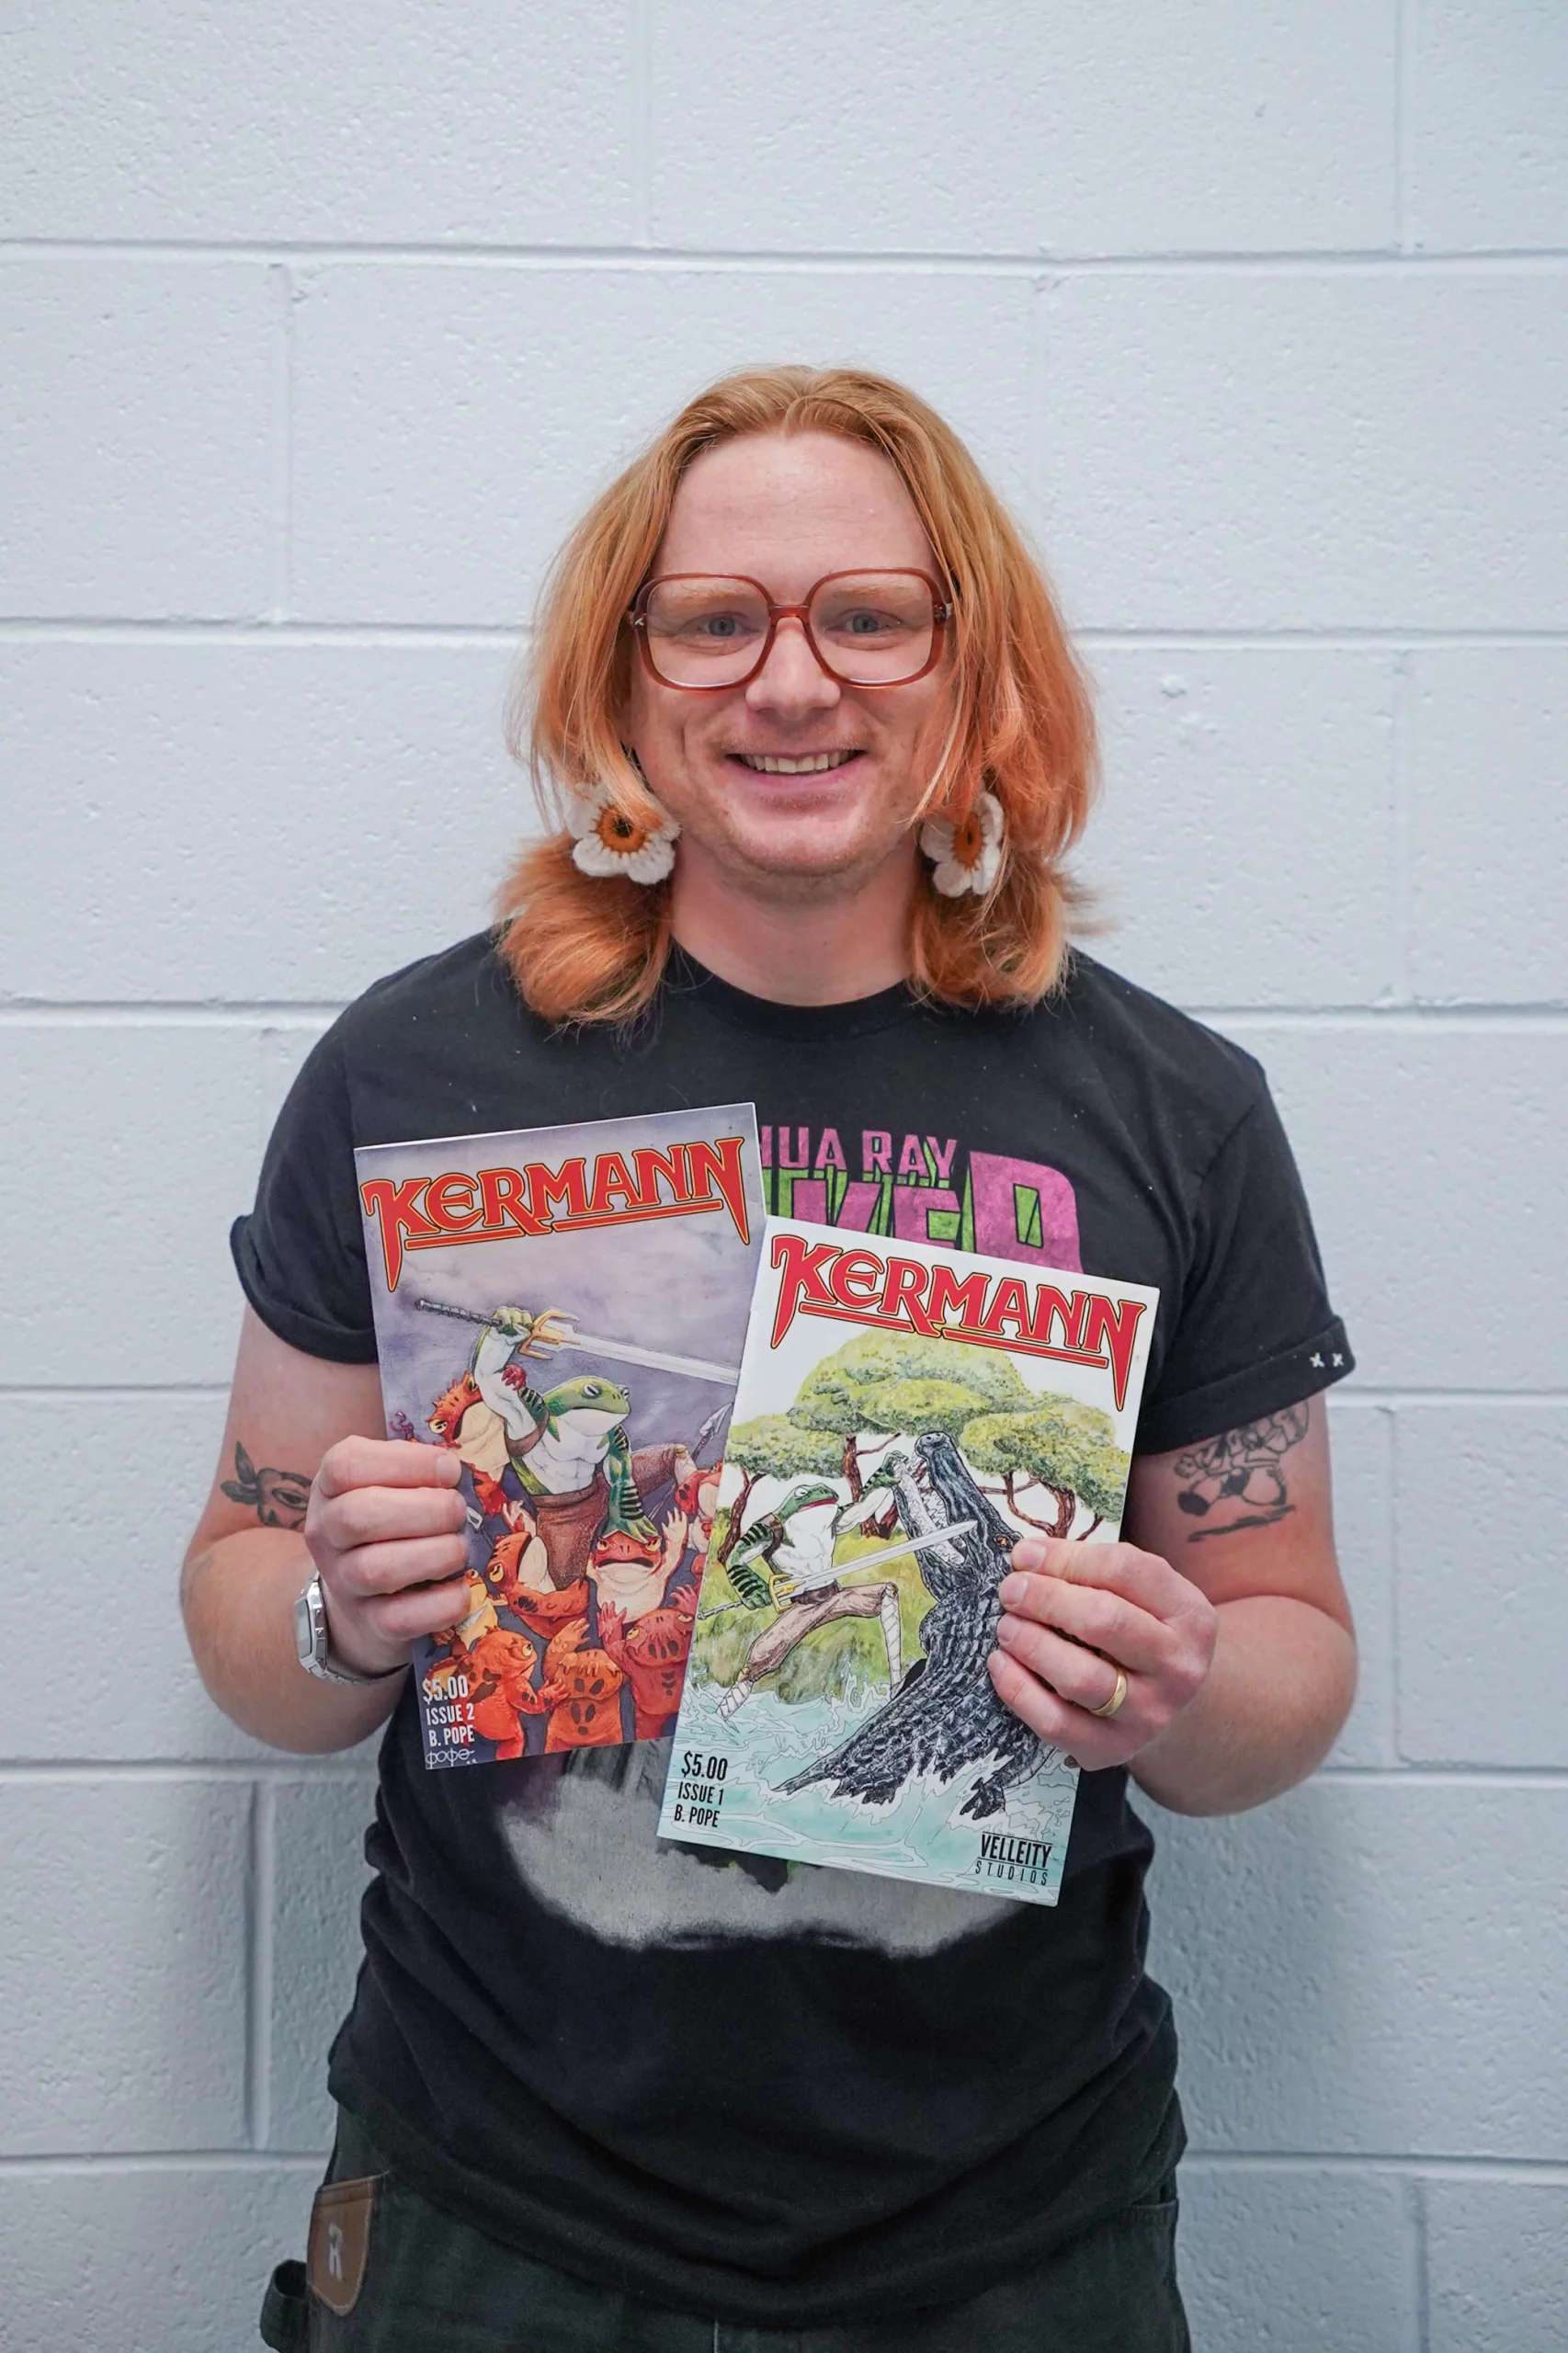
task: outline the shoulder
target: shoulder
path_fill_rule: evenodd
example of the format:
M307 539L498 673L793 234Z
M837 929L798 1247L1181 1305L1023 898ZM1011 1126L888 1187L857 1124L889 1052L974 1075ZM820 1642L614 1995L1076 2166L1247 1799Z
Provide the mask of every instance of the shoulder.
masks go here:
M1242 1047L1086 954L1074 949L1060 988L1028 1016L1042 1054L1078 1066L1082 1080L1109 1097L1130 1122L1176 1133L1187 1145L1186 1158L1202 1165L1257 1106L1267 1101L1267 1083L1260 1063Z
M523 1005L497 953L494 933L483 930L436 953L420 958L373 983L344 1010L327 1033L347 1062L376 1057L431 1034L437 1027L449 1038L464 1038L477 1029L527 1030L540 1026Z
M562 1059L544 1025L523 1006L489 933L483 932L377 980L347 1007L316 1042L295 1084L301 1112L319 1112L324 1127L357 1144L401 1142L516 1126L518 1098L530 1094L546 1064Z

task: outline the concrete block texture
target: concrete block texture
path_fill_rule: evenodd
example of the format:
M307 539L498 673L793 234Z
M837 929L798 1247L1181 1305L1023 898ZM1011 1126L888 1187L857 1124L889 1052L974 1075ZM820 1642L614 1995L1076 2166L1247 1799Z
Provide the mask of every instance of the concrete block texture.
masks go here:
M327 10L288 0L242 10L210 11L194 0L144 1L107 17L87 0L53 6L25 0L7 43L12 129L0 161L0 220L11 235L50 237L504 244L625 242L632 233L631 12L617 0L584 0L566 12L526 0L464 9L446 0L347 0Z
M13 1624L40 1628L57 1625L78 1594L88 1594L94 1641L74 1647L70 1676L12 1674L0 1725L0 1756L17 1760L231 1758L266 1756L207 1699L187 1644L178 1608L179 1565L217 1464L225 1411L222 1394L130 1395L0 1396L0 1492L6 1495L6 1576Z
M1429 2321L1427 2353L1560 2353L1568 2332L1568 2184L1446 2178L1424 2184Z
M260 616L272 601L284 319L280 275L254 261L123 261L38 256L0 261L0 618L228 619Z
M42 1383L71 1390L227 1381L232 1370L242 1301L228 1254L228 1224L252 1203L262 1149L258 1029L243 1022L71 1025L42 1020L0 1027L0 1082L13 1121L9 1149L0 1161L0 1230L28 1240L7 1274L7 1312L0 1336L0 1384L26 1387Z
M261 1801L273 1809L267 2144L276 2150L324 2151L331 2145L335 2109L325 2089L327 2050L350 2004L362 1950L358 1921L359 1901L369 1876L363 1856L364 1836L374 1812L374 1773L363 1771L346 1778L317 1776L275 1782Z
M1568 1789L1392 1778L1372 1781L1324 1777L1265 1809L1226 1820L1184 1821L1147 1808L1161 1846L1152 1879L1152 1971L1173 1992L1183 2050L1183 2100L1195 2150L1541 2159L1559 2164L1568 2157L1568 2061L1556 2023L1561 2006L1560 1892L1568 1860Z
M1555 1030L1334 1024L1274 1029L1263 1018L1221 1025L1264 1062L1302 1170L1335 1306L1348 1323L1362 1384L1418 1389L1547 1390L1562 1386L1566 1358L1560 1323L1540 1308L1568 1287L1568 1241L1559 1211L1557 1171L1568 1085L1568 1039Z
M1500 1398L1471 1403L1403 1404L1397 1417L1399 1681L1399 1747L1411 1762L1554 1768L1568 1767L1568 1711L1563 1705L1562 1662L1568 1654L1568 1400L1539 1405Z
M0 761L37 814L15 846L1 889L13 912L0 929L0 992L57 1001L343 1002L382 974L482 926L517 843L536 825L528 783L503 749L501 710L510 647L292 644L253 638L222 643L46 642L0 645Z
M1394 1687L1395 1668L1393 1556L1395 1506L1393 1487L1393 1415L1340 1389L1330 1392L1329 1412L1335 1529L1338 1561L1355 1620L1358 1656L1358 1687L1351 1715L1329 1756L1331 1766L1388 1767L1398 1761L1394 1735Z
M1561 1332L1568 921L1568 12L1555 0L1260 0L1253 7L911 0L896 12L627 0L259 0L241 10L177 0L11 0L0 52L0 1096L9 1115L0 1168L0 1487L13 1623L93 1625L62 1683L22 1634L0 1716L0 2353L235 2353L273 2261L298 2250L330 2122L324 2056L353 1989L374 1749L323 1761L273 1756L217 1715L184 1651L177 1561L215 1463L242 1302L226 1247L285 1090L319 1029L373 979L479 926L533 809L501 741L502 689L562 534L665 416L722 370L776 358L858 362L908 381L949 417L1039 543L1096 677L1108 790L1081 856L1113 926L1090 949L1259 1054L1288 1121L1359 1371L1331 1398L1337 1540L1361 1643L1361 1690L1323 1775L1272 1807L1226 1821L1158 1820L1153 1964L1176 1995L1190 2128L1182 2261L1197 2344L1214 2353L1536 2353L1568 2343L1561 1912L1568 1844L1568 1739L1553 1671L1564 1650L1568 1364Z
M1002 0L981 0L959 16L933 0L902 7L892 18L856 17L822 1L743 18L714 0L654 13L652 60L653 236L662 244L774 251L1112 253L1387 246L1394 238L1395 10L1391 3L1280 1L1255 10L1080 9L1058 5L1021 10Z
M1061 278L1042 296L1039 322L1039 478L1043 543L1079 627L1160 631L1562 629L1568 624L1568 572L1560 556L1568 528L1568 304L1540 278L1474 272L1120 272Z
M0 2154L10 2155L239 2148L246 2143L247 1878L252 1791L240 1780L84 1779L0 1779L0 1848L7 1857L7 1897L0 1929L0 2012L7 2025L0 2053Z
M1422 0L1414 16L1411 208L1415 245L1422 250L1560 248L1568 245L1568 22L1556 0L1512 0L1506 9L1489 6L1487 0Z
M1171 650L1098 645L1090 658L1098 688L1105 790L1083 858L1112 928L1090 944L1130 978L1187 1006L1364 1004L1387 995L1396 969L1392 667L1389 656L1353 652L1271 648Z
M1560 1004L1568 997L1568 646L1553 645L1420 650L1411 657L1408 751L1410 851L1409 979L1414 995L1431 1002Z
M851 273L597 268L414 268L326 267L303 274L296 313L292 608L303 619L514 625L528 619L543 573L569 525L662 420L703 383L733 367L776 360L867 363L914 383L966 434L1006 495L1021 498L1028 485L1029 287L1021 279L922 272Z
M1203 2353L1427 2353L1420 2336L1418 2288L1419 2263L1415 2185L1396 2176L1320 2164L1262 2171L1202 2158L1185 2163L1179 2176L1178 2272L1195 2345Z
M266 2282L278 2261L303 2255L310 2206L320 2171L297 2165L181 2165L174 2160L153 2166L61 2170L7 2177L0 2203L0 2269L6 2290L0 2301L0 2353L45 2353L45 2348L80 2348L80 2353L242 2353L258 2344L257 2320Z

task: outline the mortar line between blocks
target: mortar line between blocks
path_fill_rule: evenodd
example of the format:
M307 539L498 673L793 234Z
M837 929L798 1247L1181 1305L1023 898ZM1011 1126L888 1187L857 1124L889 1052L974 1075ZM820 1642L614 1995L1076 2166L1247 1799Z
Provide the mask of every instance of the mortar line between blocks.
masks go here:
M1557 1035L1568 1029L1568 1003L1477 1005L1472 1004L1218 1006L1189 999L1180 1007L1209 1026L1242 1032L1357 1030L1389 1035L1481 1034ZM287 1002L264 999L143 999L60 1001L15 996L0 1005L0 1028L256 1027L259 1030L313 1029L335 1020L347 1000Z
M260 2177L272 2171L319 2173L325 2152L194 2150L112 2154L51 2154L33 2155L0 2155L0 2177L142 2175L187 2171L243 2174Z
M1416 2181L1502 2181L1568 2189L1568 2161L1384 2152L1304 2151L1278 2152L1232 2152L1189 2149L1181 2160L1182 2172L1236 2173L1282 2176L1329 2171L1372 2176L1392 2175Z
M370 617L338 619L292 617L278 623L244 615L179 618L81 613L66 616L17 613L0 618L0 643L96 643L197 646L247 643L275 646L415 647L426 650L476 650L496 644L526 651L532 634L528 621L461 619L408 622ZM1073 631L1074 642L1084 652L1399 652L1427 646L1451 650L1523 650L1568 646L1568 628L1347 626L1330 623L1324 626L1232 627L1198 630L1150 625L1087 625ZM1041 281L1042 302L1051 290Z
M1411 2215L1414 2269L1412 2286L1417 2353L1430 2353L1430 2301L1429 2217L1425 2181L1414 2177L1407 2185Z
M1301 2174L1328 2170L1349 2175L1398 2176L1419 2184L1426 2181L1495 2182L1568 2189L1568 2161L1399 2154L1225 2152L1189 2150L1181 2162L1183 2173ZM319 2172L325 2151L194 2150L48 2153L0 2154L0 2178L70 2175L156 2174L185 2170L234 2173L260 2177L274 2171Z
M1568 247L1504 247L1403 252L1383 247L1230 250L1147 249L1119 253L1014 251L728 249L606 244L582 246L369 241L347 244L307 240L81 239L38 237L0 240L0 260L168 262L294 261L313 265L562 270L862 275L1037 276L1042 268L1082 276L1170 275L1219 277L1297 276L1540 276L1559 274L1568 266Z
M265 2149L270 2133L272 2031L274 1977L274 1918L276 1893L276 1775L266 1775L256 1779L253 1790L247 1989L246 2109L249 2139L254 2149Z

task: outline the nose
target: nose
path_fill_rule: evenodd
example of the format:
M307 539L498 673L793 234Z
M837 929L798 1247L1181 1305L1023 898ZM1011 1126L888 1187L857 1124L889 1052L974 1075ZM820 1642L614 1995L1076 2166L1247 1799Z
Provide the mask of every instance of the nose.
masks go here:
M744 691L748 707L786 716L800 716L834 708L840 699L840 684L824 671L815 656L797 617L782 617L765 665Z

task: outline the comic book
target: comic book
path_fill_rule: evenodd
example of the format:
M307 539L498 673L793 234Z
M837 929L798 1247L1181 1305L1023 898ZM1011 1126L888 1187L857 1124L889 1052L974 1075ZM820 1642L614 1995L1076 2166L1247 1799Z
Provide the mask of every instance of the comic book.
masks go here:
M1118 1535L1157 1291L1018 1262L797 1222L768 1219L659 1828L666 1838L1055 1904L1075 1798L1078 1766L1002 1707L987 1673L1011 1545L1026 1531L1103 1542Z
M468 1612L448 1633L417 1643L414 1659L427 1767L467 1766L650 1737L672 1728L685 1667L759 1245L763 1205L755 1114L750 1104L359 1149L356 1154L388 1434L455 1450L468 1517Z

